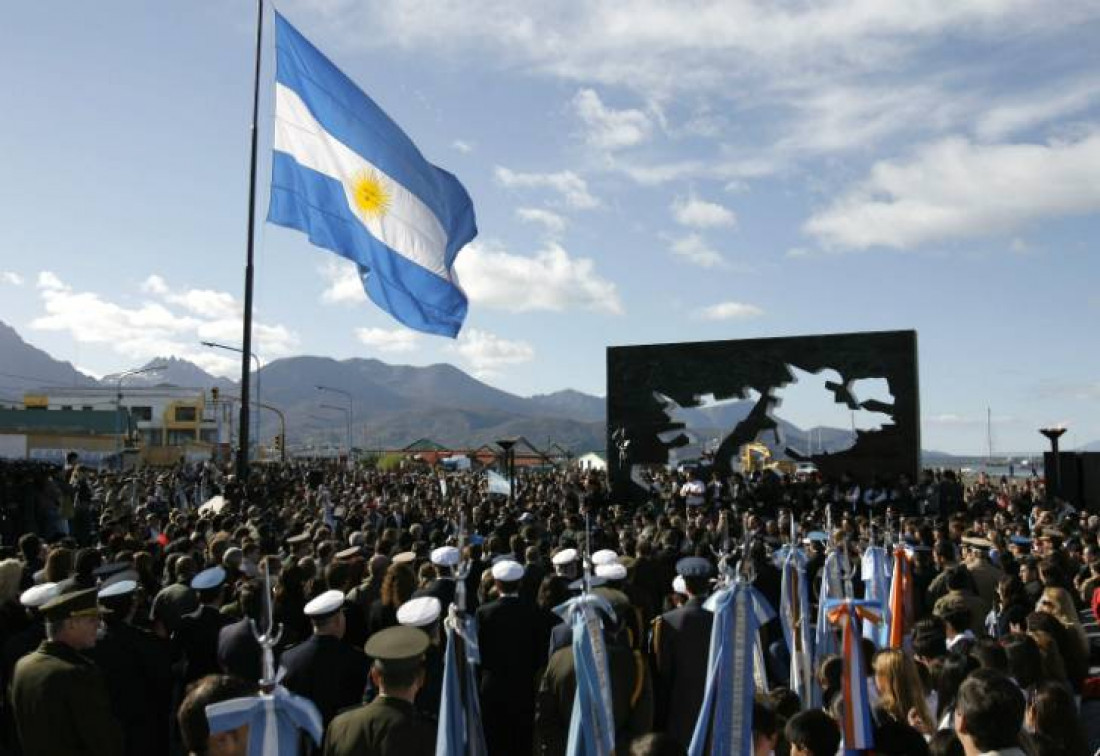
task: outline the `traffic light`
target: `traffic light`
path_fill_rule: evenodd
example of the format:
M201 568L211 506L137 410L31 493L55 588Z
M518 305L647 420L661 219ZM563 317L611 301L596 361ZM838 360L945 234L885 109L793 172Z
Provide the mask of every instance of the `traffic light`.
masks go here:
M279 452L283 451L284 443L284 439L282 434L277 434L274 438L273 445L274 449Z

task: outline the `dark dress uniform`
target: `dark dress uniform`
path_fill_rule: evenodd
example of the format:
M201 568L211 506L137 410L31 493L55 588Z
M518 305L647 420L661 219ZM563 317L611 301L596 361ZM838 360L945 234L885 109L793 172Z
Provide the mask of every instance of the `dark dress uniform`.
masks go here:
M446 576L433 579L425 588L417 590L413 595L413 598L428 596L434 597L439 600L441 607L441 615L446 617L450 606L455 600L456 585L455 578Z
M115 717L122 726L125 734L125 753L131 756L168 752L169 722L172 691L171 656L168 643L149 632L134 627L122 621L108 619L106 633L87 654L102 672Z
M217 653L219 634L221 628L232 622L232 618L223 614L215 607L203 604L194 612L181 617L174 638L177 648L184 655L185 665L182 679L185 686L209 674L215 674L219 672Z
M708 657L713 614L703 608L704 597L692 597L682 607L663 614L653 622L652 649L656 678L657 706L656 729L665 731L685 748L689 745L705 691Z
M624 753L629 749L629 742L653 729L653 694L652 685L643 656L620 643L607 643L608 668L611 682L612 705L616 735L617 752ZM576 672L572 647L567 646L557 651L550 659L539 688L535 720L536 754L540 756L564 756L576 690Z
M489 756L522 756L531 752L536 674L545 663L549 639L535 605L515 595L506 595L477 609L479 647L481 655L480 678L481 708Z
M369 674L368 662L364 653L332 635L314 635L307 640L283 653L281 665L287 670L282 684L292 692L310 699L317 706L326 727L341 710L362 703Z
M433 756L436 752L436 723L417 712L414 705L401 699L380 695L370 704L338 715L327 728L323 754L327 756Z
M16 665L12 688L12 701L18 730L25 756L73 756L83 754L91 756L123 756L123 731L112 714L108 692L101 674L92 661L69 646L58 642L44 641L37 650L22 658Z

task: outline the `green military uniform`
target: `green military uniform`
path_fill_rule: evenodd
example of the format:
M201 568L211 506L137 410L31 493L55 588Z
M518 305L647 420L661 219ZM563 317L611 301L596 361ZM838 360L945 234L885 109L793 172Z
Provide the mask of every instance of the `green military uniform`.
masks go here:
M632 740L652 730L654 710L652 682L646 672L647 664L641 653L619 643L609 643L606 647L611 684L612 704L618 752L625 752ZM555 652L548 664L542 679L536 701L535 730L536 756L564 756L576 689L576 673L572 646L566 646Z
M324 756L433 756L436 752L436 723L419 713L413 703L397 697L383 694L368 705L344 712L333 719L325 733ZM368 641L364 650L384 677L387 671L411 671L423 668L424 656L431 641L423 631L410 627L396 626L375 633Z
M414 756L435 754L436 738L436 723L419 714L413 704L398 698L379 696L370 704L338 715L331 723L326 734L324 756Z
M17 663L12 681L12 704L18 732L25 756L114 756L123 754L123 732L112 713L108 691L98 669L91 660L64 643L47 640ZM42 611L50 621L97 613L95 589L61 595L42 607Z

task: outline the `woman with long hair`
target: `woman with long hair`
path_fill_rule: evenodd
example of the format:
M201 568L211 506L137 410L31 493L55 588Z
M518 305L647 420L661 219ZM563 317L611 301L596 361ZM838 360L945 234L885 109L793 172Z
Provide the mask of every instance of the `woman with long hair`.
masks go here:
M932 733L935 729L935 722L929 710L919 672L913 659L899 649L888 649L878 653L873 660L874 681L879 692L878 710L883 711L896 721L913 726L923 733Z
M1077 708L1073 696L1065 686L1055 683L1047 682L1041 684L1029 698L1025 716L1025 725L1028 730L1057 746L1062 756L1088 756L1089 751Z
M1041 595L1036 607L1037 611L1049 613L1061 622L1068 630L1067 634L1074 645L1074 652L1087 660L1089 653L1089 642L1087 634L1080 621L1071 594L1063 588L1057 587L1046 587Z
M397 609L410 598L416 589L416 576L411 567L406 564L391 564L387 569L381 588L380 597L372 603L368 612L367 627L368 637L381 630L397 625Z

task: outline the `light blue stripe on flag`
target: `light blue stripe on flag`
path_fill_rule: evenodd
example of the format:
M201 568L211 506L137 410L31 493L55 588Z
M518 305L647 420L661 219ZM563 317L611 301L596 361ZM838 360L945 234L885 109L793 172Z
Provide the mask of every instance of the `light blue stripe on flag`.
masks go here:
M269 222L306 232L311 242L357 263L368 295L377 305L410 328L454 337L460 329L469 306L452 268L456 255L478 233L471 199L455 177L427 162L413 143L381 109L277 12L274 157Z

